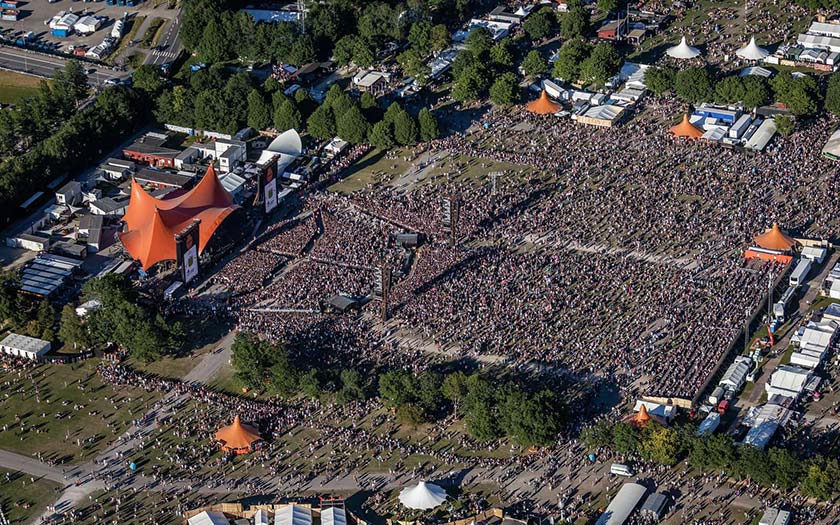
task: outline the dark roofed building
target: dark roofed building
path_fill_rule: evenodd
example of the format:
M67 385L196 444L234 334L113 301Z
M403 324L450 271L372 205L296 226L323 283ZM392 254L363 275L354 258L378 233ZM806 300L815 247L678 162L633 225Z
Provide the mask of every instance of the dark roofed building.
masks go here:
M143 168L135 174L134 179L142 185L149 185L158 188L166 188L181 189L186 187L193 181L193 177L188 176L166 171Z
M126 158L136 162L153 166L164 167L173 167L175 158L180 154L180 150L173 149L165 146L166 137L155 134L147 134L133 144L123 149L123 154Z

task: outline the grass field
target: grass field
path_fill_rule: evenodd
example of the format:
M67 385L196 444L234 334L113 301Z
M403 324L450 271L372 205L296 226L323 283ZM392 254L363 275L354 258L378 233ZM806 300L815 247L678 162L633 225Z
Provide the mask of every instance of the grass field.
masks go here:
M0 484L2 488L0 492L0 505L7 520L13 524L22 524L29 523L44 510L46 506L56 500L57 490L61 488L59 484L47 480L37 479L33 482L31 476L21 473L0 469Z
M13 104L25 97L33 94L41 80L40 78L13 72L0 70L0 103L5 104Z
M159 398L159 393L148 393L140 389L130 388L115 389L103 383L95 373L96 359L70 365L43 365L31 371L0 371L0 382L9 396L0 398L0 448L28 455L41 454L42 460L51 459L60 463L77 462L89 459L129 427L132 419L141 415Z

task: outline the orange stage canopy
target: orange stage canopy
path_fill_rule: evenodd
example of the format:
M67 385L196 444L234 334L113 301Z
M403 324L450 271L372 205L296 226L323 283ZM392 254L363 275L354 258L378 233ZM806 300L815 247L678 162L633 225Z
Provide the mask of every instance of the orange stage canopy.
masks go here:
M787 235L780 230L778 224L774 223L771 228L762 234L756 236L753 240L759 247L770 250L785 251L789 251L798 243L792 238Z
M195 220L200 218L199 233L199 253L201 253L216 230L228 215L238 208L229 192L223 187L211 165L199 183L190 191L170 199L158 199L148 194L136 181L132 179L129 207L123 218L127 229L120 235L120 239L131 256L140 262L144 271L163 260L172 260L176 258L176 247L175 236Z
M689 122L689 114L684 114L683 119L681 123L671 128L670 131L677 137L699 138L705 133Z
M525 108L530 112L537 114L551 114L556 113L562 109L561 105L551 100L547 95L545 90L542 90L540 97L537 99L528 103Z
M244 453L249 452L255 443L262 440L258 430L253 426L242 423L238 414L231 425L224 427L217 431L215 436L216 440L220 442L222 449L229 452Z
M635 418L636 424L643 425L650 421L651 418L647 411L646 406L642 404L638 413Z

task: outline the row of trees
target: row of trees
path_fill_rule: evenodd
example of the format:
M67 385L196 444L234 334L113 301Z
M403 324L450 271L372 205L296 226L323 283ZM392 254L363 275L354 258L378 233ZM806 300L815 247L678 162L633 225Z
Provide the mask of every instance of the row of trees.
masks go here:
M671 90L681 100L694 104L705 102L732 103L740 102L749 107L756 107L767 103L772 99L785 104L794 115L802 116L813 115L817 110L822 98L817 82L810 75L795 77L785 70L769 80L755 76L740 77L736 75L722 76L718 77L710 67L692 67L679 71L669 67L650 67L645 74L645 82L654 95L660 95ZM840 88L838 88L837 106L840 110Z
M387 148L398 144L408 145L437 138L440 134L438 122L428 109L422 109L416 119L398 104L393 103L383 112L372 95L364 92L357 101L337 85L333 85L327 93L324 102L319 105L302 89L296 91L293 97L286 96L277 82L271 78L262 85L255 85L249 75L243 72L230 75L221 65L197 72L190 76L189 83L168 88L154 66L142 66L134 73L134 85L147 94L156 107L155 116L159 121L229 133L234 133L246 125L260 130L272 127L281 131L288 129L306 130L314 137L324 140L337 136L353 144L369 142L378 147Z
M467 14L478 0L436 0L425 2L411 0L407 3L396 1L330 0L308 2L305 29L292 22L256 22L246 13L236 10L236 4L225 0L187 0L184 5L180 34L185 47L206 61L215 62L240 58L247 61L288 63L299 65L317 59L327 59L334 55L340 64L351 60L362 67L372 64L376 56L388 42L402 43L410 37L413 45L426 43L433 48L449 37L444 25L432 26L432 21L437 18L445 23L453 20L453 12L461 17ZM430 29L425 25L414 27L419 22L429 24ZM424 39L427 30L430 36Z
M0 274L0 320L6 323L6 326L15 332L50 341L54 341L55 310L49 301L45 299L37 301L18 292L19 280L15 273Z
M245 387L261 389L285 399L301 396L312 400L327 396L341 403L364 399L378 393L386 406L393 408L401 422L415 425L440 419L451 413L464 419L468 433L477 440L488 441L506 436L525 446L545 446L554 442L562 424L563 414L562 403L552 391L527 392L512 383L487 378L478 374L467 375L462 372L442 374L430 370L417 375L403 370L384 371L376 378L353 369L330 370L301 366L293 361L284 346L260 340L253 334L239 332L232 345L232 362L238 379Z
M57 73L54 80L41 86L36 94L23 100L11 111L0 111L0 203L3 216L9 218L15 213L20 203L57 177L75 172L86 167L144 123L146 117L141 98L135 90L122 87L110 88L99 94L94 101L82 110L76 110L78 103L87 96L87 85L77 63L70 61L63 72Z
M101 307L89 313L84 319L80 319L72 305L66 305L61 313L61 321L58 335L63 342L76 348L87 348L108 343L113 343L126 350L135 358L145 362L151 362L157 360L164 355L174 353L181 349L186 339L185 332L180 322L168 322L151 306L143 306L138 295L128 279L121 275L110 274L103 277L90 280L83 287L83 300L98 299L101 303Z
M581 39L572 39L565 42L561 48L554 66L553 73L555 77L573 83L580 81L589 84L594 84L601 86L605 83L619 71L621 64L621 57L614 46L604 41L593 46Z
M583 430L581 434L581 442L590 449L605 447L621 454L637 454L646 460L666 465L674 465L685 458L694 467L706 472L725 471L736 477L749 478L764 486L786 491L798 488L804 495L826 501L830 500L835 492L840 492L840 462L835 458L818 457L804 461L791 451L781 448L772 448L765 452L753 446L736 446L731 436L727 434L714 434L707 438L696 436L696 426L690 425L672 428L651 423L641 428L623 422L615 423L603 421L596 425Z

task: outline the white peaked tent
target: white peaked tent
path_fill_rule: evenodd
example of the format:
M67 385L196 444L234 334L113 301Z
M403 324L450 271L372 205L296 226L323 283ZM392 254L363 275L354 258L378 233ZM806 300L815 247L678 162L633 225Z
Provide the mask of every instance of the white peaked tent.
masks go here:
M770 53L765 49L758 46L755 41L755 37L753 36L748 44L736 51L736 55L743 59L750 60L761 60L767 57Z
M302 142L300 136L296 130L291 129L282 133L275 138L266 150L263 151L258 162L260 164L264 163L273 156L277 154L281 155L280 164L284 166L289 164L301 155L302 151Z
M524 7L520 6L515 13L515 15L522 17L524 17L528 15L528 11L525 10Z
M666 50L666 53L670 56L677 59L689 59L694 58L700 55L700 50L687 44L685 36L683 36L680 43L676 46L671 47Z
M444 489L434 484L420 481L417 485L405 488L400 492L399 497L400 502L407 508L419 510L426 510L434 508L446 501L447 495Z

